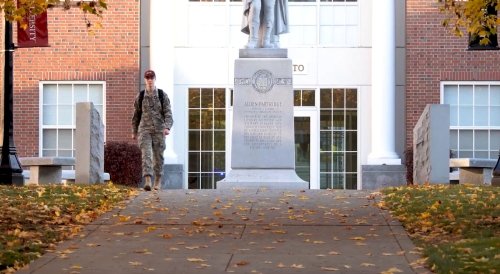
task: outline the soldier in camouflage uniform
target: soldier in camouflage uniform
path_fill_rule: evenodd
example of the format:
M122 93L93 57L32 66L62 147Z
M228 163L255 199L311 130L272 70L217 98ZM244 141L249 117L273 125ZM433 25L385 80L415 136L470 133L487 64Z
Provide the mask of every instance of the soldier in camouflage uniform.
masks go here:
M170 134L170 130L173 124L172 114L169 97L161 90L156 88L155 83L156 77L154 71L148 69L144 75L146 85L146 89L136 96L134 104L134 114L132 120L133 133L132 138L138 142L142 155L142 173L145 183L144 188L147 192L151 190L151 179L154 174L154 189L157 190L161 187L161 178L163 174L163 164L164 162L163 153L165 149L165 136ZM163 103L160 102L162 97Z

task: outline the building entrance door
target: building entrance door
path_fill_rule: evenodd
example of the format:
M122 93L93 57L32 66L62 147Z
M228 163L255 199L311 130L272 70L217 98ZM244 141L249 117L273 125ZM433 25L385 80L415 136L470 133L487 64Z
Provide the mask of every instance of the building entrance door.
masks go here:
M318 148L318 144L317 115L315 111L295 111L294 119L295 137L295 170L298 176L305 181L308 181L311 189L319 189L319 184L318 177L319 173L318 166L318 157L319 153Z

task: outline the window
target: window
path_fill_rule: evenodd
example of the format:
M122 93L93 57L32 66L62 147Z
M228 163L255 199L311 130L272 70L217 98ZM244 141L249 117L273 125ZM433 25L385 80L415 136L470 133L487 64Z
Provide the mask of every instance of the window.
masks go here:
M497 30L495 25L491 28L484 26L484 29L490 32L489 40L490 40L488 44L486 45L482 45L480 44L481 38L479 35L473 35L469 34L469 45L468 49L471 50L490 50L499 49L498 47ZM485 10L486 17L491 16L497 16L497 12L494 6L489 5Z
M294 90L294 106L315 106L315 90L302 90L298 89L300 90Z
M334 189L357 189L357 160L358 156L357 147L357 89L320 89L320 188L323 189L329 188Z
M189 88L189 116L188 157L188 189L214 189L217 181L222 180L225 176L225 139L226 117L225 88Z
M76 109L75 107L77 102L93 102L95 107L99 113L104 125L105 121L104 101L105 95L105 82L43 82L40 84L41 94L41 133L40 140L42 157L49 156L75 157L74 138L76 126Z
M442 104L450 104L450 146L452 158L483 158L496 159L500 146L500 82L486 83L488 82L472 82L468 83L442 83Z

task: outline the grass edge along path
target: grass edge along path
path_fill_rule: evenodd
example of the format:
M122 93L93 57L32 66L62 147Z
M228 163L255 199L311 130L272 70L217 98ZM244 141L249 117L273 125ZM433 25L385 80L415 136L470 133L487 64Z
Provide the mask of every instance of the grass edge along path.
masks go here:
M137 194L136 189L107 183L103 184L86 185L80 184L31 186L25 186L19 187L7 185L0 185L0 273L11 273L51 250L55 249L57 243L77 235L82 229L84 225L89 223L102 214L116 207L124 204L128 199Z
M382 190L383 197L379 203L379 207L390 210L391 214L401 222L415 244L421 248L428 267L437 273L496 273L500 268L500 188L489 186L440 184L436 185L391 187Z

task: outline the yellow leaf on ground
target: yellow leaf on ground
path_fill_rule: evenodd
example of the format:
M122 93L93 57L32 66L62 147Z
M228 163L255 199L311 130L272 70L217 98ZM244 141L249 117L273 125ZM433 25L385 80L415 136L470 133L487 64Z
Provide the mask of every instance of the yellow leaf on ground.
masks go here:
M137 261L133 261L128 263L132 266L141 266L142 264L142 263Z
M366 238L358 236L356 237L352 237L349 239L353 240L360 241L366 240Z
M119 216L120 223L121 222L126 222L130 220L131 216L124 216L123 215Z
M206 260L199 258L187 258L187 261L197 263L206 262Z
M385 271L382 271L381 274L389 274L398 273L402 273L403 271L395 267L391 267L391 268Z

